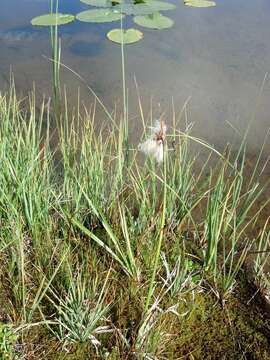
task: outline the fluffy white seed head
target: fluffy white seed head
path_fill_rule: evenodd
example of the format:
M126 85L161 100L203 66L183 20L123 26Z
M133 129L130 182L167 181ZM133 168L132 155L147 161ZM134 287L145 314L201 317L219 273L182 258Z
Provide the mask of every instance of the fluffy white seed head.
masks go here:
M163 159L163 153L164 143L166 136L166 132L167 128L165 123L161 120L156 120L154 125L151 129L151 133L149 138L144 142L141 144L139 144L138 149L143 152L147 155L152 156L158 163L162 163Z

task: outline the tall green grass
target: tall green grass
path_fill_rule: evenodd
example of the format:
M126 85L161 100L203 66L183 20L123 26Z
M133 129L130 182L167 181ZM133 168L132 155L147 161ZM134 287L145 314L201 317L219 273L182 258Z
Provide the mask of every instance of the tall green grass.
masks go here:
M126 163L126 130L122 114L114 114L114 120L103 127L96 126L95 105L91 111L71 116L67 110L62 113L56 128L51 130L53 115L43 102L37 112L34 92L26 99L17 99L14 83L9 92L0 96L0 219L1 223L0 256L5 259L1 267L2 287L10 299L7 309L8 316L23 336L30 336L32 326L46 328L57 342L65 344L90 342L93 347L93 354L116 351L120 354L132 354L140 358L151 358L166 353L166 322L189 312L190 308L182 312L183 300L204 288L213 291L224 307L236 289L243 266L256 243L250 233L269 200L259 202L267 184L259 185L258 167L266 167L260 156L250 178L257 180L245 182L246 161L245 144L236 154L219 152L204 141L192 136L190 129L184 132L174 127L170 127L164 152L164 163L160 166L150 159L142 159L136 150L136 144L129 144L129 164ZM269 238L266 224L260 235L254 265L259 278L269 258L266 251ZM209 153L202 167L193 152L194 142ZM134 330L129 324L131 317L135 323Z

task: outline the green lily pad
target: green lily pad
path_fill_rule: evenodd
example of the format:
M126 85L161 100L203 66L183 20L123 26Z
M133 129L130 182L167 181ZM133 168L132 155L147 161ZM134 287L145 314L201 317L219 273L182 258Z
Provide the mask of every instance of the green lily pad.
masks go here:
M114 4L119 4L123 1L121 0L81 0L81 2L85 3L85 4L97 7L110 7Z
M216 5L215 1L205 0L184 0L184 4L187 6L194 7L211 7L216 6Z
M73 21L75 18L74 16L69 14L53 13L48 13L50 14L45 14L34 18L31 20L31 24L35 26L56 26L67 24Z
M177 7L173 4L168 2L156 0L145 0L145 5L149 6L156 9L156 11L161 11L172 10L176 8Z
M135 15L150 14L153 12L151 8L150 10L145 4L136 4L138 5L130 4L121 4L123 5L118 5L113 8L121 13L128 15Z
M100 23L111 22L120 20L124 15L118 12L111 9L105 8L107 9L97 9L84 11L78 14L77 14L76 18L81 21L83 22Z
M123 44L129 44L134 43L142 39L143 37L143 33L140 31L136 29L131 28L126 30L118 29L114 29L109 32L108 33L107 35L108 39L112 41L121 44L123 41Z
M144 16L137 16L134 18L134 22L139 25L145 27L153 29L160 29L158 30L169 28L173 26L174 22L168 17L164 16L159 13L153 13L155 14Z
M132 4L123 4L115 6L114 9L118 10L118 11L127 15L149 15L155 12L175 9L175 5L171 4L171 3L155 0L148 0L144 2L146 3Z

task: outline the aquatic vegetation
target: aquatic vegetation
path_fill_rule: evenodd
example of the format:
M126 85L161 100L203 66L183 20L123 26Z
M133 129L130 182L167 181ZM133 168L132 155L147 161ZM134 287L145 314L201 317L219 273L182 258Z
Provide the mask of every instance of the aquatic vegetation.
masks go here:
M157 12L153 14L149 15L137 16L134 17L134 22L139 25L145 27L153 29L159 29L159 30L168 28L172 27L174 22L169 18Z
M128 29L123 29L122 19L126 16L133 16L136 24L146 28L159 30L171 28L175 22L168 17L160 13L162 11L166 11L175 9L175 5L169 2L157 0L135 0L131 2L123 0L80 0L84 3L93 7L99 8L82 11L76 15L76 19L83 22L96 23L108 23L121 20L121 29L113 29L107 33L107 38L116 43L132 44L144 38L139 30L130 28ZM64 14L58 13L58 1L56 4L56 11L36 17L31 21L32 25L39 26L54 26L63 25L73 21L75 16L68 14ZM184 0L184 5L194 7L211 7L216 5L214 1L204 0ZM122 31L123 37L120 32L120 31ZM51 4L54 2L51 0ZM51 9L53 8L52 4Z
M258 172L258 163L265 170L266 165L259 155L246 183L246 147L244 139L238 151L219 151L203 140L193 136L189 124L183 132L178 125L182 117L169 121L148 119L151 125L148 135L145 119L141 110L142 139L138 132L136 144L131 144L128 135L129 119L125 79L123 45L143 35L136 29L126 30L122 27L108 32L109 39L121 44L123 79L123 109L121 113L108 111L98 97L90 110L69 113L67 99L64 93L65 106L56 125L57 143L53 142L50 124L56 113L43 102L38 112L34 93L30 98L30 104L17 98L14 86L5 94L0 94L0 220L1 224L0 245L0 304L7 296L10 300L0 316L10 319L13 325L4 335L10 353L15 341L22 345L23 356L38 359L45 356L49 359L172 359L176 358L221 359L226 353L234 360L244 356L256 359L269 359L268 327L269 315L256 303L258 294L250 293L246 268L250 255L254 251L251 266L259 283L266 288L269 273L266 269L268 264L269 226L267 220L262 230L256 230L255 225L270 200L261 198L268 186L258 181L264 172ZM137 15L146 9L145 4L127 4L120 2L85 0L88 5L100 5L101 9L91 11L103 22L115 15L121 19L130 14L142 23L164 29L167 21L160 13ZM60 64L60 48L56 22L61 15L52 11L51 17L39 20L51 27L56 79ZM101 107L109 121L96 127L96 106ZM146 10L151 12L154 6L168 8L168 4L150 0ZM207 153L201 163L194 151L194 143ZM193 1L193 5L200 5L203 1ZM142 162L140 151L147 158Z
M256 183L244 183L245 163L244 144L238 153L221 153L205 142L192 136L190 127L184 133L173 126L167 129L165 120L153 122L149 137L136 143L155 142L163 151L162 163L157 166L155 158L142 163L136 147L129 148L129 166L125 166L124 123L116 112L112 117L120 121L109 123L98 132L96 127L95 108L70 119L67 110L62 114L63 118L57 129L59 142L51 144L50 121L53 115L44 104L37 114L34 94L30 100L30 107L18 99L13 87L10 93L0 96L0 162L2 166L0 177L0 217L1 221L0 252L1 262L0 305L7 297L11 300L2 309L0 315L12 321L19 344L23 343L23 352L37 359L46 354L47 358L85 358L85 353L93 359L106 356L111 359L128 358L175 358L175 354L187 357L191 351L200 358L206 352L215 359L228 350L236 360L243 352L257 354L257 359L268 359L270 352L267 342L267 322L269 318L256 303L260 294L251 292L244 278L251 252L255 251L254 264L258 278L268 277L266 269L268 254L265 250L269 241L268 223L256 235L257 247L250 232L268 202L269 198L257 205L266 185L258 185L259 174L255 173ZM202 166L192 151L194 142L209 152ZM85 121L78 126L79 122L85 115ZM218 337L219 347L213 346ZM206 160L212 156L212 164ZM161 160L160 151L157 160Z
M84 11L76 15L76 19L83 22L87 22L92 23L90 22L99 23L103 23L117 21L124 17L124 14L122 14L111 9L99 9L95 10L90 10Z
M81 2L85 3L85 4L97 7L110 7L114 2L114 5L121 3L122 3L122 0L90 0L81 0Z
M152 156L158 163L162 163L163 162L164 152L164 144L166 137L166 133L167 127L164 121L162 120L156 120L154 127L152 127L150 136L146 141L141 144L139 144L138 149L148 155Z
M196 7L202 8L200 7L212 7L216 5L217 4L213 1L207 0L184 0L184 4L187 6Z
M136 0L133 4L131 3L121 3L120 5L116 5L114 8L115 10L125 14L128 15L149 15L155 13L153 12L162 11L172 10L176 7L173 4L165 2L153 0L147 0L143 2L136 2Z
M127 15L134 16L134 22L139 25L154 29L164 29L173 26L173 21L168 18L161 15L159 11L171 10L175 8L175 5L166 2L154 0L148 0L146 1L134 1L134 3L126 3L122 1L120 3L107 1L100 4L95 1L82 1L93 6L103 6L107 5L107 8L105 8L94 10L87 10L77 14L76 18L81 21L88 22L109 22L119 20ZM125 44L130 44L139 41L143 37L141 32L138 30L130 28L125 30L121 28L122 29L112 29L107 35L108 39L114 42L121 44L121 40Z
M130 44L138 41L143 37L143 33L141 31L134 29L130 28L126 30L122 29L114 29L109 32L108 31L107 37L112 41L121 44L121 43L126 44Z
M51 13L49 14L43 15L36 17L32 19L31 24L34 26L55 26L64 25L69 23L73 21L76 18L72 15L68 14L55 13Z
M61 41L59 37L58 30L58 26L63 26L75 20L75 16L68 14L63 14L59 12L59 1L50 0L50 13L36 17L31 20L31 24L34 26L44 26L50 28L50 33L52 53L53 82L54 98L56 112L56 116L59 116L60 99L61 95L60 82L60 71L61 49Z

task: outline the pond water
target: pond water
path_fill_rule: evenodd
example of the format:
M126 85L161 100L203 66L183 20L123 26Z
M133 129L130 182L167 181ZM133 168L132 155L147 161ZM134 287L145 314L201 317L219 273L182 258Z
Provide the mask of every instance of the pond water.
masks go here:
M131 131L136 134L138 124L138 104L134 79L136 77L143 100L143 105L147 114L152 100L154 116L164 111L169 120L171 116L172 102L173 97L176 111L180 111L187 100L189 121L193 122L196 134L221 147L228 142L237 142L237 137L229 122L243 133L251 121L249 152L254 154L258 152L270 122L270 80L266 79L270 68L270 0L217 0L217 7L208 9L186 8L181 0L173 1L177 6L176 10L166 12L175 22L175 26L171 29L159 31L143 29L145 39L126 48L126 68L130 107ZM10 67L14 73L18 91L25 93L35 85L39 95L50 93L51 81L51 65L43 55L50 56L50 49L48 28L33 28L30 24L31 18L47 12L49 8L49 0L1 0L0 25L0 88L4 90L8 86ZM108 108L113 108L115 103L121 104L121 60L120 47L106 39L106 32L112 28L119 27L119 23L103 24L90 24L75 22L62 28L62 61L80 74L102 99ZM78 86L85 102L90 103L93 99L83 84L68 70L63 70L61 80L67 86L69 98L76 100ZM76 0L60 1L60 11L75 14L89 7ZM128 19L126 25L138 26L132 24L132 19ZM265 151L269 154L269 144Z

